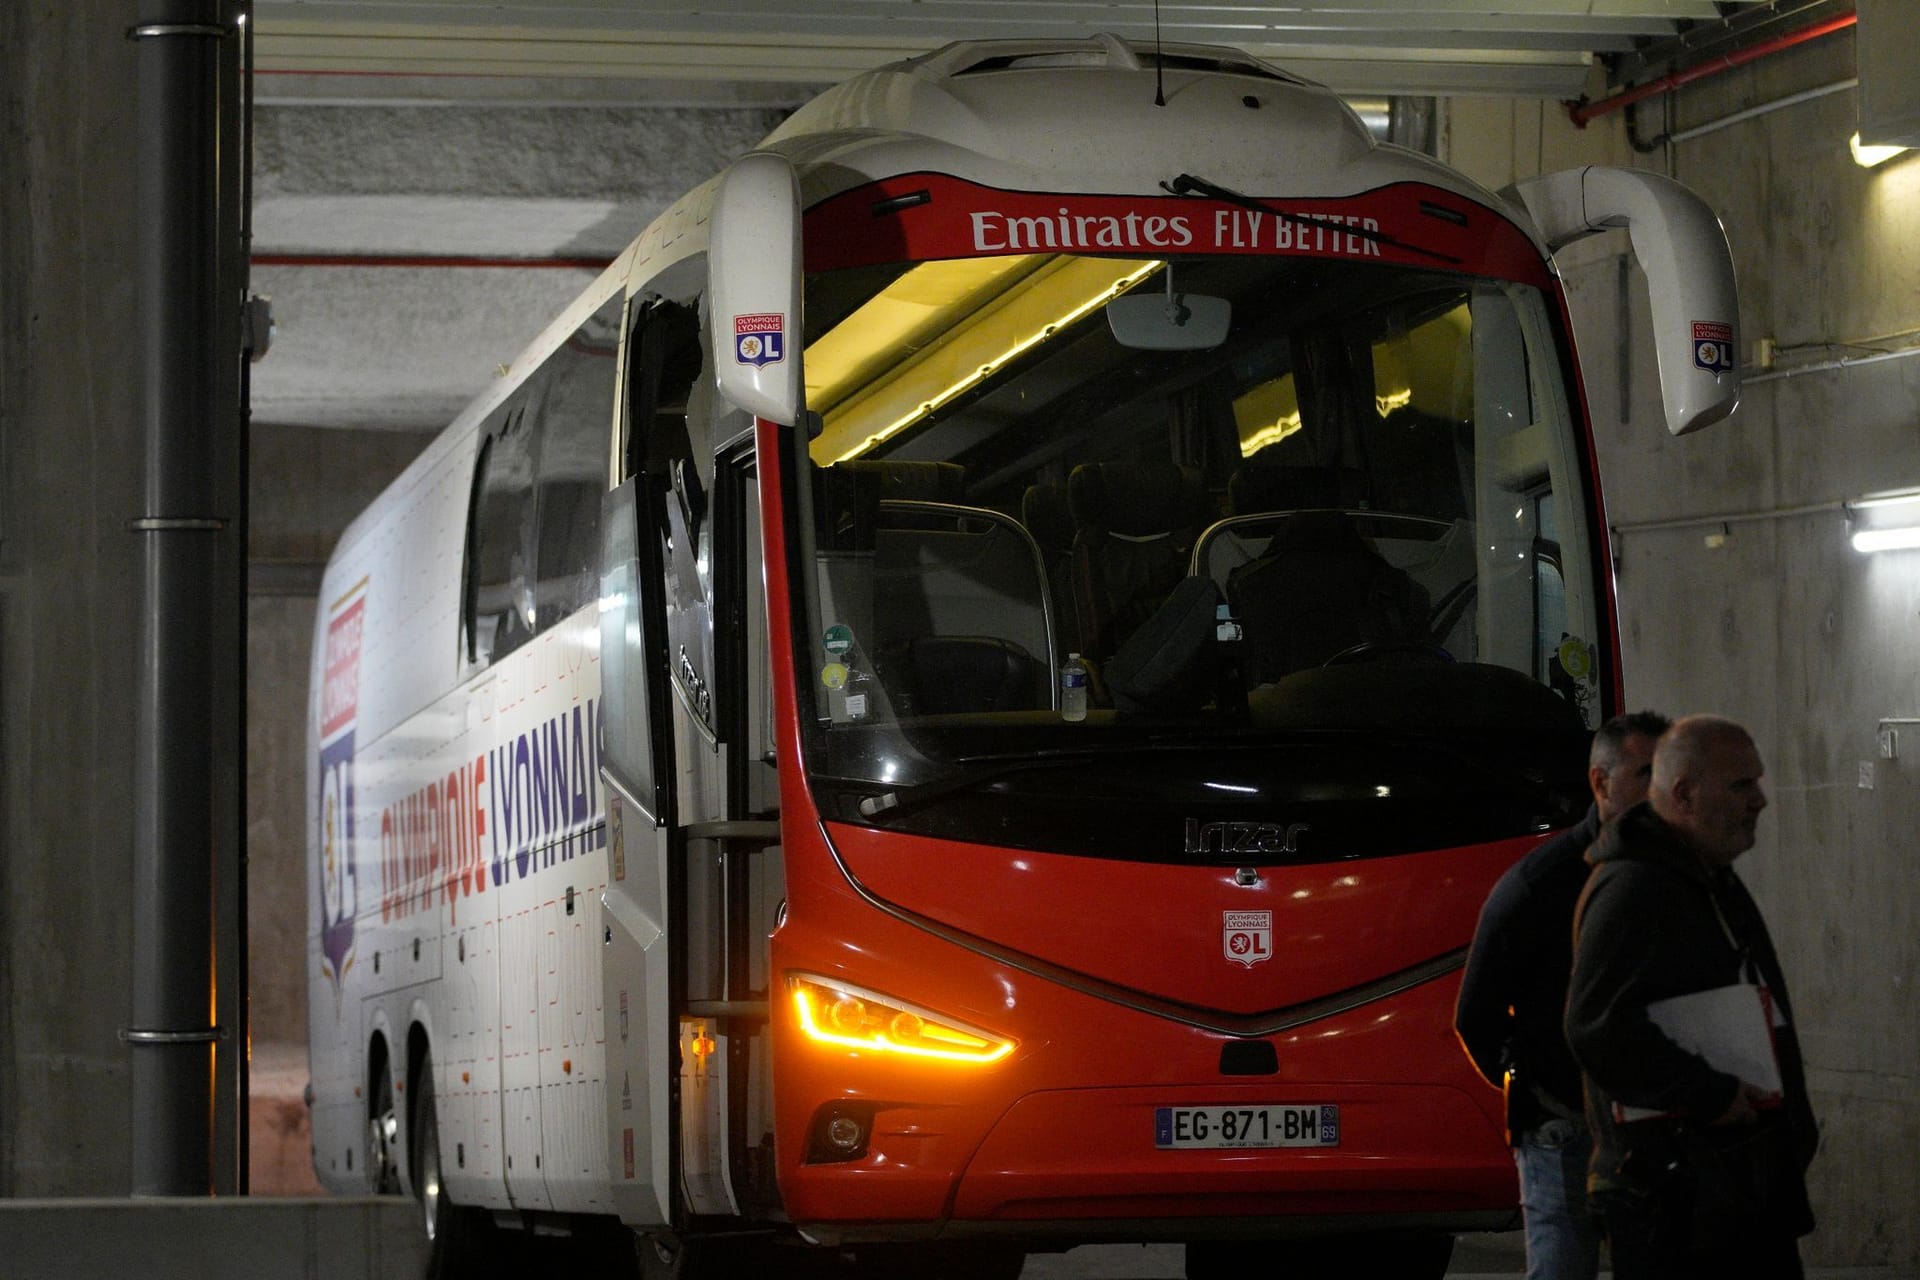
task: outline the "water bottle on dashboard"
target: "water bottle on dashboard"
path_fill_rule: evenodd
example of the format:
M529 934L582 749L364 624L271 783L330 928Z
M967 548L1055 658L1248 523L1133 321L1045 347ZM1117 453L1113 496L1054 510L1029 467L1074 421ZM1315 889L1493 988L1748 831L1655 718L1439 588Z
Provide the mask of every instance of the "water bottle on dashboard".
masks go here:
M1078 653L1070 653L1060 669L1060 711L1063 719L1072 722L1084 721L1087 713L1088 673Z

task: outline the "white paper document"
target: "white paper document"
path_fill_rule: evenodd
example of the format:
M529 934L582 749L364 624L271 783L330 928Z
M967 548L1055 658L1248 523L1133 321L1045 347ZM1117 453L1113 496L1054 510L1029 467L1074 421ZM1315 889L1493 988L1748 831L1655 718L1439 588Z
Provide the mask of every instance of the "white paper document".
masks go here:
M1775 1024L1770 994L1759 985L1739 983L1653 1002L1646 1007L1649 1019L1681 1048L1702 1057L1709 1065L1766 1092L1778 1094L1782 1086L1772 1029ZM1671 1114L1660 1110L1615 1103L1615 1120L1630 1121Z

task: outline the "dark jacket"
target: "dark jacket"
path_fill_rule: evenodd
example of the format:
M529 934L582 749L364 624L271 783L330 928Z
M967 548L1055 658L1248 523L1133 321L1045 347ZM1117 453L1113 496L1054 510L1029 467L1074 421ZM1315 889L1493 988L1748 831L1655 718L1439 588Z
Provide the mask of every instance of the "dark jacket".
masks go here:
M1567 1039L1585 1074L1587 1119L1596 1143L1589 1189L1678 1198L1695 1223L1696 1240L1754 1230L1797 1237L1813 1228L1803 1180L1817 1142L1790 998L1768 931L1754 901L1731 869L1710 870L1673 828L1642 803L1604 827L1588 858L1595 866L1576 912L1575 953L1565 1021ZM1646 1006L1659 1000L1756 978L1766 986L1786 1021L1774 1031L1782 1082L1782 1104L1752 1125L1711 1125L1733 1102L1739 1081L1676 1045L1648 1019ZM1667 1112L1662 1118L1617 1122L1612 1111L1615 1102Z
M1578 1117L1581 1107L1581 1074L1563 1036L1563 1017L1572 963L1573 912L1590 870L1584 856L1601 828L1597 807L1590 807L1584 820L1537 846L1499 878L1482 908L1463 977L1455 1013L1455 1029L1480 1074L1497 1087L1506 1086L1509 1142L1551 1116Z

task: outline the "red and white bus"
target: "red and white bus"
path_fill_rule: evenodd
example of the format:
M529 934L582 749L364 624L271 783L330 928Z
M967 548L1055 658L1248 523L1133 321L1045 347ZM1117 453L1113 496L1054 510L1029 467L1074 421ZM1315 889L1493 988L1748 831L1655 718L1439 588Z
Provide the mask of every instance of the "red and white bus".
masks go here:
M1014 1273L1024 1252L1098 1241L1186 1241L1190 1275L1238 1273L1255 1260L1440 1275L1455 1232L1513 1225L1516 1193L1499 1108L1449 1030L1458 974L1484 892L1517 855L1583 813L1586 735L1623 702L1600 494L1566 304L1550 251L1589 231L1625 226L1648 273L1668 427L1688 431L1732 411L1735 292L1719 222L1688 192L1658 175L1592 168L1489 193L1427 157L1377 142L1335 94L1231 50L1104 39L961 43L834 88L657 221L349 528L330 564L316 628L311 719L311 1046L315 1168L332 1189L411 1191L449 1262L501 1224L562 1232L623 1223L650 1266L687 1273L743 1238L981 1275Z

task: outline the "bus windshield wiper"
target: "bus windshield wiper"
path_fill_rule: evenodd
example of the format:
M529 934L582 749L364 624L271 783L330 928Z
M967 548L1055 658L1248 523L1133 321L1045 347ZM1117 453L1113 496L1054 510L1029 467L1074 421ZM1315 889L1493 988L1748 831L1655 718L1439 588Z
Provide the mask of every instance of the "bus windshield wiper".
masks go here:
M1086 762L1100 752L1078 749L1021 755L974 757L980 765L955 775L916 786L898 787L861 799L857 807L862 816L872 819L897 817L945 797L1018 773L1047 770Z
M1020 773L1047 771L1122 756L1145 755L1168 752L1210 752L1263 749L1271 742L1255 744L1223 741L1209 730L1196 730L1157 734L1142 740L1023 753L985 754L955 758L952 763L969 767L954 775L917 785L900 785L860 800L857 807L862 816L870 819L895 818L949 796ZM1310 734L1314 738L1352 736L1346 730Z
M1163 181L1160 186L1174 195L1199 196L1231 204L1293 224L1352 236L1456 265L1462 262L1460 258L1428 247L1412 243L1386 233L1274 208L1262 201L1189 174L1180 174L1171 181Z

